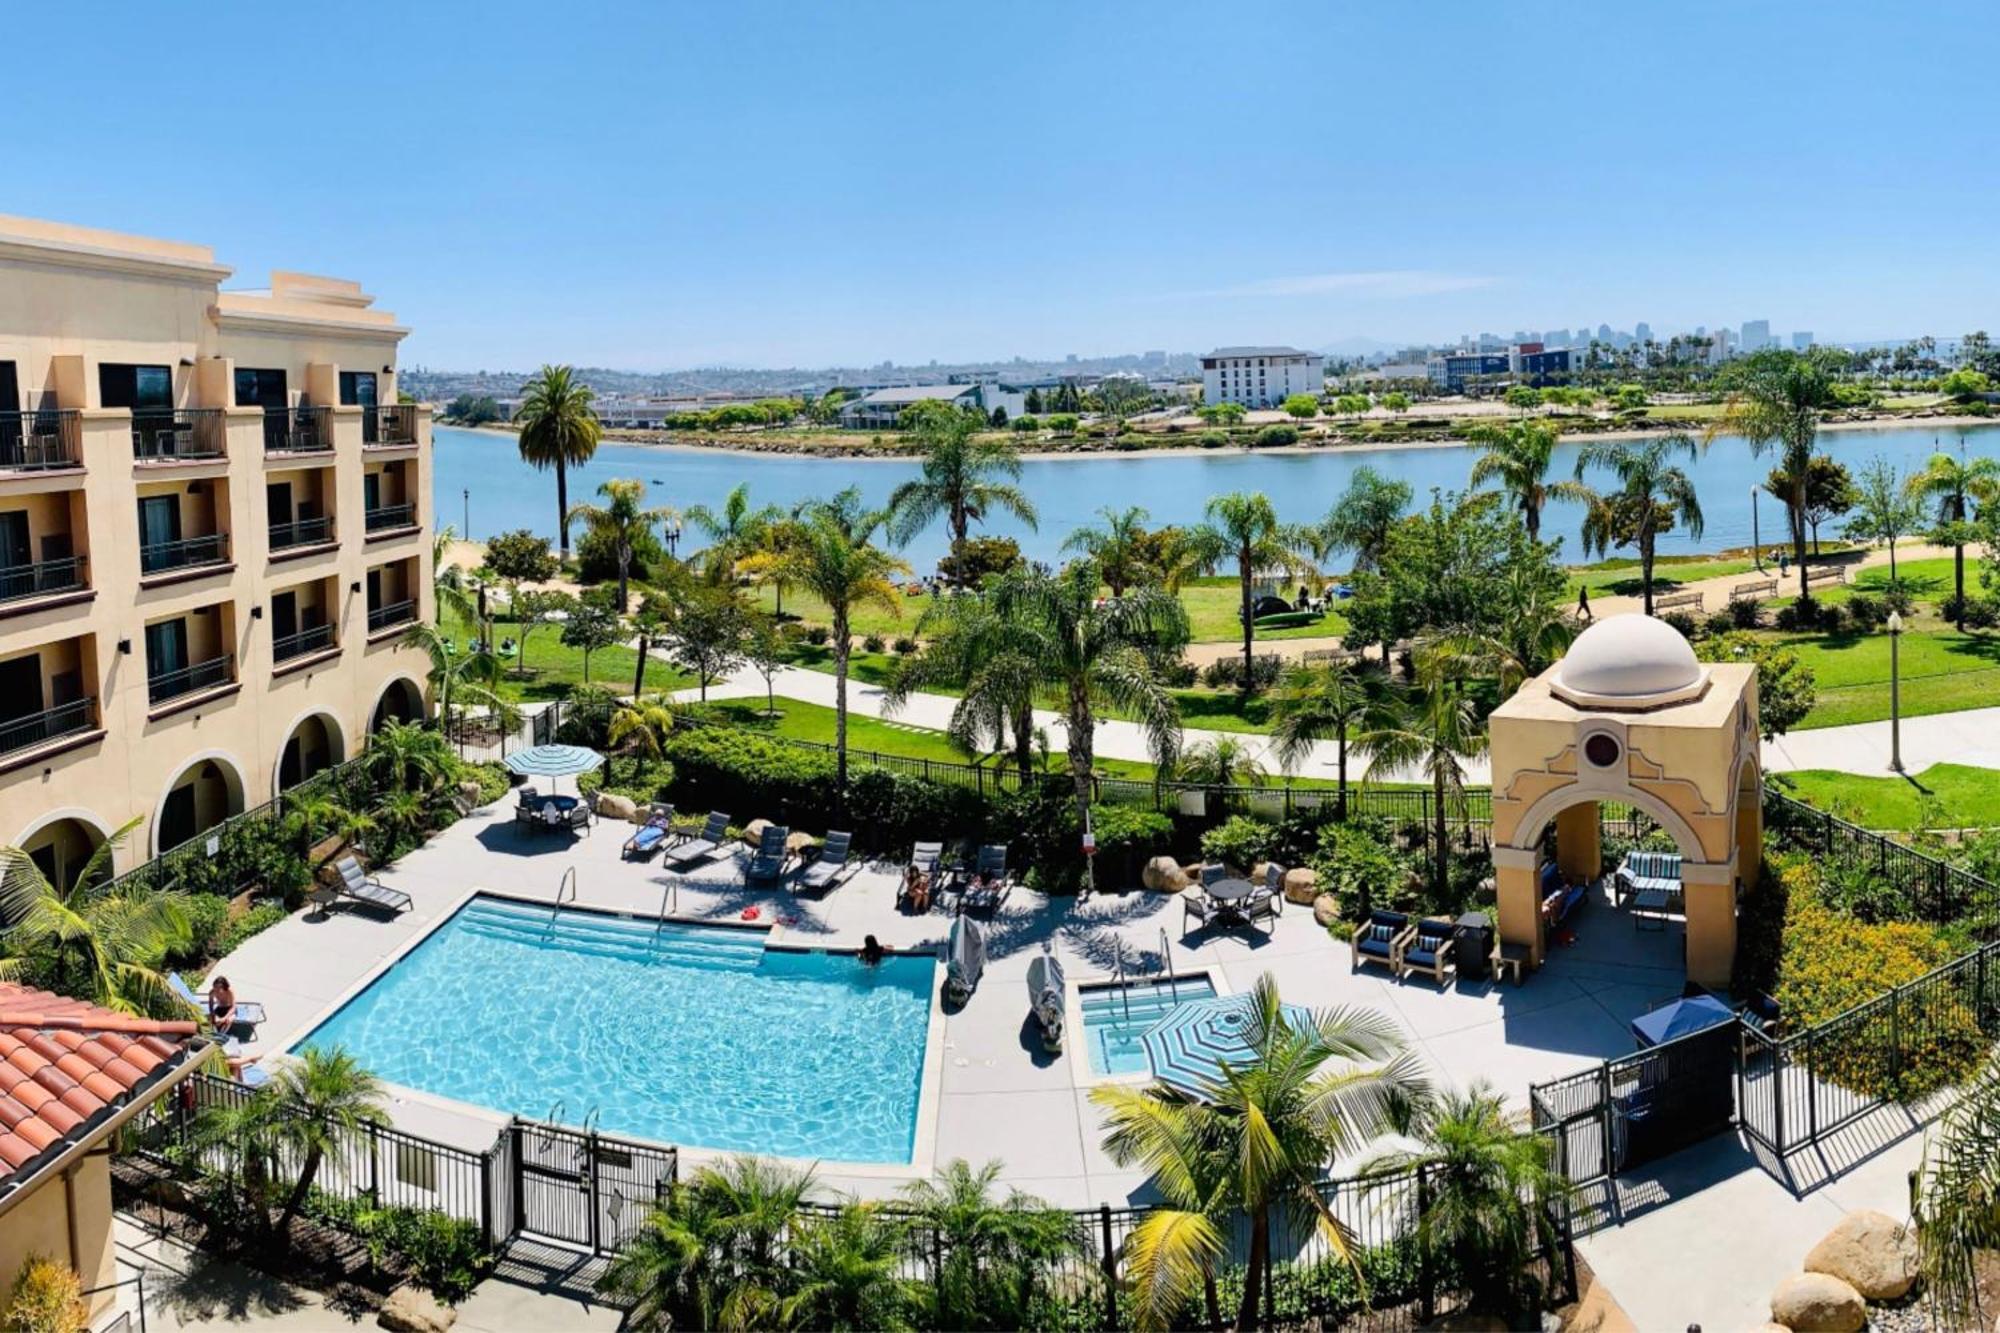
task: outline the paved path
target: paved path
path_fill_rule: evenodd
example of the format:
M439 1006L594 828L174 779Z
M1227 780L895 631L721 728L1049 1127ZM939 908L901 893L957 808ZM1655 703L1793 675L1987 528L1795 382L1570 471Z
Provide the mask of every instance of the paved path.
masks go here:
M1780 578L1779 596L1795 596L1797 581L1796 569L1781 578L1775 564L1767 564L1764 574L1751 571L1678 583L1671 592L1703 592L1705 610L1711 612L1727 609L1733 587L1742 583L1763 578ZM1640 612L1643 603L1638 596L1605 596L1591 600L1592 612L1599 618L1609 615ZM1898 566L1910 561L1950 556L1951 548L1906 541L1899 543L1896 554ZM1889 551L1885 548L1867 550L1860 560L1847 564L1850 580L1856 571L1888 566ZM1655 580L1672 577L1673 565L1655 569Z
M1887 720L1836 727L1796 731L1765 744L1763 750L1766 772L1819 769L1869 775L1890 774L1891 726ZM1905 773L1916 774L1940 762L2000 769L2000 706L1903 719L1901 745Z

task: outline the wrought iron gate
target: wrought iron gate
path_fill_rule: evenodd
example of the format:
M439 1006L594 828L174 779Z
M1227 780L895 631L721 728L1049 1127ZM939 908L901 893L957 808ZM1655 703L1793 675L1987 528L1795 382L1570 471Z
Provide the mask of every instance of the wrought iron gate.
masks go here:
M595 1253L613 1253L637 1232L648 1209L666 1196L678 1175L675 1150L550 1124L516 1121L509 1131L514 1180L513 1231L542 1239L583 1246Z
M1531 1118L1534 1128L1555 1138L1557 1166L1572 1183L1585 1184L1610 1177L1724 1131L1734 1124L1740 1025L1731 1021L1530 1089Z

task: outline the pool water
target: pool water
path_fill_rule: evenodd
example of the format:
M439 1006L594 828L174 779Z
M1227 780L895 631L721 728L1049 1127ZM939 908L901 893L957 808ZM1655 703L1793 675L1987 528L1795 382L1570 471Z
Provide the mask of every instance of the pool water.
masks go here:
M1084 989L1080 995L1084 1033L1093 1075L1143 1074L1151 1070L1143 1045L1143 1034L1181 1004L1213 999L1217 992L1205 976L1177 978L1171 983L1155 980Z
M930 958L891 956L872 968L845 954L765 949L763 932L656 922L479 896L297 1045L343 1045L378 1076L393 1083L529 1118L547 1118L558 1101L572 1124L596 1111L600 1129L680 1145L857 1162L908 1162L912 1157L935 966Z

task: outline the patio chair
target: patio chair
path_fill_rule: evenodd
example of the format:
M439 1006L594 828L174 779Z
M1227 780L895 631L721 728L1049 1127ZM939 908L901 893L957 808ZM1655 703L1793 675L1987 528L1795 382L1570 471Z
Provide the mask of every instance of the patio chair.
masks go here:
M1266 883L1256 888L1241 906L1240 913L1245 923L1253 923L1261 919L1274 924L1266 926L1267 934L1274 930L1275 919L1282 915L1284 899L1280 888L1284 870L1273 862L1267 869Z
M851 833L830 831L816 857L811 863L803 867L795 878L794 889L815 892L832 888L849 873L848 866L852 837Z
M539 820L542 799L535 786L529 785L519 788L514 818L516 823L533 823Z
M1422 973L1433 978L1441 988L1449 974L1455 973L1456 966L1452 956L1454 941L1454 923L1447 919L1428 918L1416 923L1396 954L1398 976L1405 979L1412 973Z
M178 972L169 972L167 979L168 988L177 998L199 1011L206 1021L209 1014L209 994L205 991L197 994ZM266 1020L265 1008L261 1003L238 1000L235 1006L235 1026L249 1028L252 1032Z
M580 800L563 813L563 823L572 831L580 828L587 832L594 818L587 802Z
M1394 975L1399 973L1398 955L1402 945L1415 929L1406 913L1378 910L1372 911L1368 920L1358 925L1350 938L1353 971L1367 962L1388 968Z
M697 833L670 844L663 851L663 862L677 869L685 869L710 858L719 850L727 835L729 817L725 812L710 812L704 827Z
M1183 907L1183 923L1184 933L1188 933L1187 925L1190 919L1200 923L1200 927L1206 927L1214 921L1217 909L1216 903L1205 894L1197 889L1191 889L1182 891L1180 896Z
M761 834L759 844L750 861L746 873L746 882L775 881L781 877L791 856L787 844L790 834L789 827L767 823Z
M1620 905L1642 893L1647 894L1649 903L1676 902L1682 891L1682 857L1677 853L1635 850L1627 853L1613 874L1615 898Z
M336 861L336 871L341 880L335 887L338 898L373 910L395 915L410 909L414 903L408 894L387 887L376 878L366 875L354 857L346 856Z
M664 845L670 836L673 806L650 805L646 823L623 844L621 858L645 860Z
M1007 869L1007 844L980 846L973 871L964 887L962 899L965 910L990 912L997 911L1010 893L1012 885Z

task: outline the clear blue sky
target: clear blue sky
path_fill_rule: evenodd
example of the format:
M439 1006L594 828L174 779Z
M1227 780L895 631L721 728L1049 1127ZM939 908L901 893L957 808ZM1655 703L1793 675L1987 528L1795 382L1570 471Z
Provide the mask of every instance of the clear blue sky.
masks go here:
M1203 349L1217 343L1450 337L1460 332L1648 321L1657 329L1762 318L1836 339L2000 328L1991 54L2000 47L2000 7L1988 4L1143 4L423 4L35 6L10 10L0 86L0 210L212 243L248 287L276 266L359 278L414 328L405 359L454 368L520 368L549 359L647 369L722 363L771 366Z

